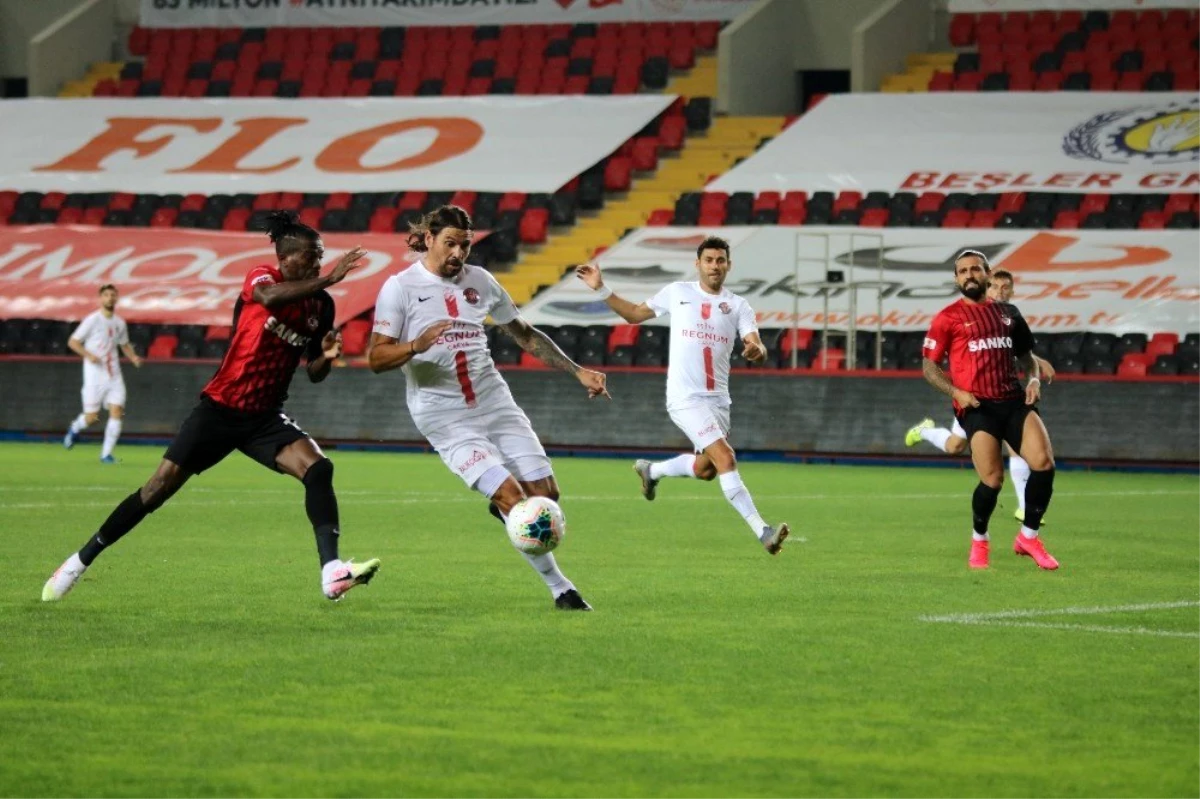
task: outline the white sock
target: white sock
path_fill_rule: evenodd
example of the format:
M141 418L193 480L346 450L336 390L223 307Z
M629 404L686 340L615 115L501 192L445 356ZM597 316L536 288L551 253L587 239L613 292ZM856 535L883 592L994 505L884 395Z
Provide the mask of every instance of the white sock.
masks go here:
M695 474L694 470L696 455L689 453L685 453L665 461L652 463L649 470L651 480L658 480L669 477L694 478Z
M552 553L548 553L536 556L522 553L523 556L542 578L550 590L555 599L567 591L574 589L574 585L565 577L559 569Z
M1022 536L1028 539L1034 539L1038 537L1038 531L1033 530L1025 525L1022 525L1020 531Z
M980 534L980 533L973 531L972 534L972 541L989 541L990 539L989 534L987 533Z
M85 414L81 413L71 424L69 429L72 435L76 435L86 429L88 425Z
M739 474L736 470L717 476L724 494L731 505L739 512L750 527L756 538L760 538L763 533L763 528L769 526L758 513L751 495L742 482Z
M1012 453L1009 460L1009 469L1019 508L1023 512L1025 508L1025 490L1031 474L1030 465L1018 455Z
M948 440L952 435L951 431L946 428L930 428L920 430L920 435L922 439L932 444L944 452L946 452L946 444Z
M110 456L119 438L121 432L122 424L121 420L110 417L107 421L104 435L101 458Z

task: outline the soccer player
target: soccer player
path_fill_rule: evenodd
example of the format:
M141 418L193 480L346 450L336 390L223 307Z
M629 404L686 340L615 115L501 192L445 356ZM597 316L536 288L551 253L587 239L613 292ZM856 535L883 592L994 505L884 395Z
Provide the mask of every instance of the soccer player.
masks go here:
M83 359L82 413L71 423L63 441L64 447L71 449L80 433L98 420L101 408L106 408L109 414L104 433L100 462L106 464L117 463L112 454L120 435L126 398L126 390L117 353L118 347L136 367L140 368L143 362L130 344L126 322L114 312L118 301L118 290L111 284L105 284L99 290L100 308L83 319L68 340L68 347Z
M989 522L1003 483L1002 440L1031 465L1031 473L1025 492L1026 516L1013 544L1016 554L1030 556L1041 569L1054 570L1060 565L1045 549L1038 532L1053 493L1054 461L1049 437L1035 405L1040 397L1040 368L1032 353L1034 338L1024 318L1012 304L990 300L985 294L990 267L985 254L965 249L954 260L955 280L963 297L936 314L923 346L923 369L926 381L951 398L957 420L966 433L979 481L972 498L973 528L969 568L979 569L989 567ZM1029 377L1023 390L1018 380L1014 359ZM951 375L947 376L938 364L948 351Z
M325 597L336 601L354 586L368 582L380 567L377 558L360 564L338 558L339 512L333 485L334 466L315 443L282 409L290 382L302 357L307 359L307 375L313 383L327 378L333 360L341 354L341 336L333 330L334 302L325 289L343 280L359 263L365 252L358 247L344 254L328 274L320 275L323 246L318 231L300 223L293 212L273 212L267 228L279 265L259 265L248 272L233 312L233 335L227 352L214 376L203 389L198 405L184 422L151 479L121 502L80 550L69 557L43 586L43 601L62 600L99 555L166 502L192 476L203 472L237 450L267 467L299 479L305 487L305 508L314 530L321 569L321 586Z
M906 437L906 445L912 447L924 440L951 455L965 455L968 449L967 434L955 418L950 428L936 427L932 419L927 418L908 430ZM1018 521L1024 522L1025 510L1025 489L1031 473L1028 463L1009 448L1009 471L1018 505L1013 517ZM987 297L996 302L1010 303L1014 290L1014 277L1008 270L996 269L990 273L987 290ZM1046 386L1050 386L1056 374L1052 364L1034 354L1041 371L1040 377ZM1046 524L1044 517L1042 523Z
M670 477L718 480L725 496L769 554L778 554L790 530L786 523L772 527L760 515L738 472L735 454L729 443L731 401L728 389L730 361L735 339L742 339L746 360L761 363L767 353L757 330L755 312L743 298L723 288L731 266L729 243L719 237L707 237L697 248L698 281L670 283L647 301L637 305L616 295L604 285L600 267L592 262L577 267L577 276L627 322L635 325L668 313L672 317L667 384L667 410L673 422L692 441L695 453L684 453L663 462L635 461L634 468L641 480L643 497L654 501L659 480Z
M503 520L515 504L528 496L542 496L557 501L560 493L548 458L525 413L519 408L489 355L484 321L488 316L523 348L548 365L572 374L587 390L589 398L608 395L605 375L576 365L549 338L522 319L508 294L488 271L466 263L473 232L472 220L462 208L446 205L436 209L410 228L409 248L424 254L422 260L386 281L378 295L368 363L376 374L402 367L406 380L406 401L414 423L453 473L490 500L489 512ZM562 574L552 553L535 556L523 555L548 586L558 610L591 611L573 583Z

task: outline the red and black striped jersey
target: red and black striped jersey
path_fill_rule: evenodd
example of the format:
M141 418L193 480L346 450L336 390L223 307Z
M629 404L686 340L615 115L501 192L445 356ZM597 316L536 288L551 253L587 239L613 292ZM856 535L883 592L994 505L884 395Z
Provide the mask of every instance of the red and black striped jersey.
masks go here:
M961 298L935 315L924 342L923 356L938 363L947 352L949 356L949 378L956 388L968 391L980 399L1002 400L1021 397L1023 393L1017 374L1014 358L1030 352L1034 345L1034 338L1028 325L1016 307L1011 304L989 301L977 304Z
M292 378L303 355L309 361L321 356L321 340L333 326L335 307L332 297L326 291L271 309L253 300L255 286L279 283L284 280L277 266L263 265L254 268L247 275L234 309L232 339L221 365L202 393L222 405L249 413L275 410L283 405Z

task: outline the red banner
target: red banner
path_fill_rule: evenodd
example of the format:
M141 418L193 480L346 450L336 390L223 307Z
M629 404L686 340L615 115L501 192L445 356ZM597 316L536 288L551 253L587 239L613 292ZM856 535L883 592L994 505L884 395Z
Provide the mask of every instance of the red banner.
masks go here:
M0 227L0 318L80 319L97 307L99 286L112 282L120 291L118 313L130 322L217 325L228 325L246 272L256 265L275 262L274 250L263 233L240 233L179 228L126 228L79 226ZM326 250L326 270L347 250L360 245L369 252L364 265L328 291L336 300L338 326L372 307L384 279L406 268L420 257L409 250L401 234L347 233L322 235ZM476 233L476 242L487 234Z

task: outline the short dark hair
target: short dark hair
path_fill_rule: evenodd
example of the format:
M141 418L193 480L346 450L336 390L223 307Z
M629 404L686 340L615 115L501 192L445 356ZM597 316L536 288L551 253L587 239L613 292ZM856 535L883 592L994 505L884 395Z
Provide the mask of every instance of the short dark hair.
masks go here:
M425 234L429 233L436 238L442 230L449 228L456 228L469 232L473 231L473 224L469 214L463 208L453 205L443 205L425 215L419 220L409 224L409 233L407 239L407 243L410 249L416 252L426 252L428 248L425 243Z
M953 260L954 270L956 272L956 266L958 261L966 257L973 256L980 258L986 273L990 274L991 268L989 259L985 254L977 250L969 249L964 249L957 254Z
M730 245L725 239L715 236L707 236L700 244L697 249L697 258L700 258L704 250L709 249L718 249L724 251L727 259L730 259Z
M275 247L277 257L281 259L307 248L315 246L321 235L313 228L299 221L299 216L293 211L279 210L271 212L267 217L265 229Z
M991 273L991 277L994 279L1006 279L1010 282L1015 282L1012 273L1003 269L998 269Z
M111 290L115 292L120 293L114 284L106 283L99 288L98 294L103 294L107 290Z

